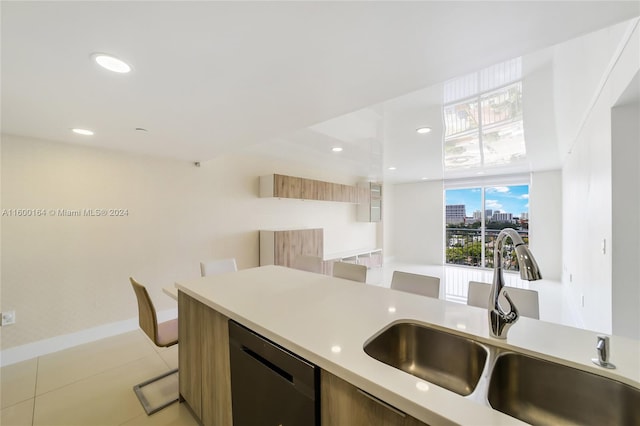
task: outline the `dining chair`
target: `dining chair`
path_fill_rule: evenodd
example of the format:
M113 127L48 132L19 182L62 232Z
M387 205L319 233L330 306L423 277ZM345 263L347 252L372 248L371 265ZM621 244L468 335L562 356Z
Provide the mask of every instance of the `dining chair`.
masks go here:
M537 290L524 289L513 287L504 287L516 306L520 314L530 318L539 319L539 296ZM491 284L474 281L469 281L467 305L481 307L487 309L490 303L489 298L491 288ZM506 299L501 295L499 301L506 306Z
M315 256L300 255L295 257L293 263L292 267L295 269L307 271L317 273L322 273L322 258Z
M130 281L132 285L137 299L138 307L139 326L142 330L153 342L157 347L167 347L172 346L178 343L178 318L160 323L158 323L157 318L156 311L151 299L145 287L137 282L134 278L130 277ZM171 391L172 397L159 405L153 407L143 392L144 387L178 372L176 368L138 384L133 387L134 391L148 416L175 402L179 399L178 381L176 381L175 390L175 397Z
M440 279L441 278L418 274L399 271L394 271L390 287L393 289L412 293L434 298L439 298L440 290Z
M229 258L225 259L219 259L206 262L200 262L201 275L202 277L224 273L229 272L233 272L237 271L237 266L235 258Z
M352 263L342 262L333 262L333 271L332 273L333 277L341 278L359 282L366 283L367 268L366 266Z

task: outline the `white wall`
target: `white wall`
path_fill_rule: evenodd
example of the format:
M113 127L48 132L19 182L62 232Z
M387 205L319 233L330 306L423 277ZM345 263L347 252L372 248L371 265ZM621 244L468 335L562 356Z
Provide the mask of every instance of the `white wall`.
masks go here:
M562 272L562 175L561 170L554 171L536 172L531 174L531 183L529 189L529 209L530 219L529 224L530 248L536 259L544 279L560 281Z
M612 203L612 136L611 109L640 68L640 40L637 27L624 38L624 43L611 43L606 47L617 54L612 65L601 79L602 83L594 95L594 102L586 112L581 129L576 139L570 143L572 148L563 168L563 281L570 302L574 309L578 323L586 328L607 333L612 333L612 252L609 248L612 244L612 222L617 214ZM568 84L572 76L566 76L566 81L560 78L556 79L556 85ZM625 213L639 215L638 211L630 211ZM606 247L603 253L603 241ZM630 322L636 318L627 318Z
M612 328L613 334L626 336L640 340L640 142L640 106L637 99L634 103L612 108L612 202L613 206L612 227L612 301L614 308L612 314ZM632 87L636 91L636 95L640 96L637 85ZM640 80L640 73L636 75L636 80Z
M392 228L395 259L400 262L411 262L438 265L443 263L443 257L444 231L443 227L444 217L444 204L443 185L442 181L425 182L395 185L393 199L393 219L391 223L387 222Z
M356 222L356 205L342 203L258 198L259 176L274 173L280 173L355 185L356 177L335 175L273 160L251 157L227 156L195 167L192 163L148 157L75 145L34 140L2 135L2 209L80 209L115 208L128 209L127 217L111 217L2 217L2 310L16 310L17 324L2 328L2 350L8 348L137 317L135 298L127 278L131 275L147 286L158 310L175 307L175 303L160 291L177 281L199 277L199 261L212 258L235 257L240 269L259 264L259 229L276 228L321 227L325 229L325 253L375 246L376 242L376 224Z
M584 113L588 110L596 94L591 89L601 85L609 67L616 56L616 47L630 26L629 22L623 22L560 44L554 47L554 97L554 107L558 117L563 118L555 121L560 149L563 153L567 153L577 136L576 131L584 118Z
M385 259L385 262L392 262L395 258L395 233L393 228L394 218L395 186L390 184L383 184L382 192L383 196L382 207L382 230L382 241L378 240L378 247L383 247L383 255Z

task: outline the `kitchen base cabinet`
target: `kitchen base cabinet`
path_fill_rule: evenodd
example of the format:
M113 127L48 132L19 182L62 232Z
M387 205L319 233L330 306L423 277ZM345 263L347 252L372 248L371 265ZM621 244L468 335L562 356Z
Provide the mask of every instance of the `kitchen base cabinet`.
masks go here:
M198 420L203 426L229 426L233 424L229 329L229 319L225 316L180 291L178 295L179 323L179 386L181 398L187 403ZM422 422L402 412L359 389L353 385L322 369L320 375L320 413L322 426L426 426Z
M200 369L202 365L202 353L201 346L203 307L205 306L180 292L178 292L179 342L178 346L179 356L179 390L181 399L187 402L195 415L200 419L202 418L202 378Z
M187 402L193 412L203 425L223 426L232 425L228 322L226 317L180 291L178 300L179 326L179 387L181 399Z
M321 410L322 426L425 426L426 424L396 409L361 390L349 383L323 370L321 378Z

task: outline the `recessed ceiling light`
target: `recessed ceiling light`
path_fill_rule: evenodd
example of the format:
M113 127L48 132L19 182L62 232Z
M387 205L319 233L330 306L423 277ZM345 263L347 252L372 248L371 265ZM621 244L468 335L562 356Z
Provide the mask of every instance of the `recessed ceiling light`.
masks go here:
M391 171L398 169L396 167L392 166L387 169Z
M420 134L426 134L431 132L433 130L429 127L421 127L416 129L416 132Z
M422 177L421 180L428 180L428 177Z
M104 68L113 72L120 73L127 73L131 71L131 66L122 60L114 56L101 53L96 53L91 56L97 63Z
M71 129L74 133L87 136L91 136L94 135L94 132L90 130L77 128L72 128L74 129Z
M341 147L333 147L332 150L334 152L339 152L343 151L343 148Z

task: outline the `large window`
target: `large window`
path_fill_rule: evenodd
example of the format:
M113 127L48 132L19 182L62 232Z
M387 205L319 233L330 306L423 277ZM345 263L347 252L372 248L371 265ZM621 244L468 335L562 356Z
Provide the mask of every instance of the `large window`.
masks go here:
M525 159L526 153L523 126L522 85L522 67L520 58L504 62L471 74L445 82L443 114L445 131L444 140L444 163L445 171L482 167L492 167L515 163Z
M495 240L501 230L508 227L517 230L527 244L528 242L529 204L529 188L528 184L503 186L484 186L455 189L446 189L445 194L445 220L446 224L445 261L448 264L493 268L493 252ZM510 239L505 246L505 251L503 269L508 270L518 270L516 258L511 256L513 248Z

